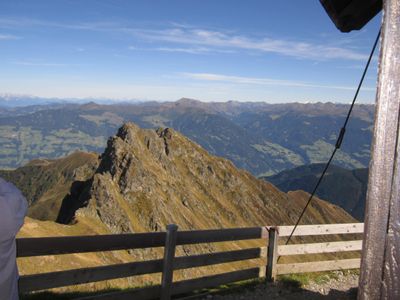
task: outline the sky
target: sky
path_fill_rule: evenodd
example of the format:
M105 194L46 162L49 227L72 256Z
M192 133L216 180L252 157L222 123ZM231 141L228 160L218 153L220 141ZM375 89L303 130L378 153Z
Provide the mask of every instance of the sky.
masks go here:
M63 0L0 0L0 94L34 95L39 97L128 99L149 100L175 100L184 97L208 101L264 101L272 103L291 102L342 102L347 103L351 101L381 22L380 13L361 30L343 34L336 29L318 0L297 1L235 0ZM378 58L376 53L359 97L359 103L374 103Z

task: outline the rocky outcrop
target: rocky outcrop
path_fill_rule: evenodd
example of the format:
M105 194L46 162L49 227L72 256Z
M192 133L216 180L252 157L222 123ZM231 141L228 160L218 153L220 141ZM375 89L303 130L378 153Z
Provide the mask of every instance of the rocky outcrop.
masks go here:
M81 192L65 200L70 205L63 205L59 215L59 222L72 223L75 215L99 218L113 233L153 231L163 230L166 224L175 223L182 229L218 228L281 224L290 224L294 222L301 208L301 201L296 201L267 182L257 179L245 171L236 169L230 161L209 155L204 149L170 128L151 130L141 129L133 123L127 123L120 128L115 136L108 140L107 147L101 157L99 166L93 177L81 187ZM332 222L345 222L353 219L341 209L334 210L334 218L326 220L324 210L333 210L326 202L321 201L316 203L309 215L304 218L307 223Z

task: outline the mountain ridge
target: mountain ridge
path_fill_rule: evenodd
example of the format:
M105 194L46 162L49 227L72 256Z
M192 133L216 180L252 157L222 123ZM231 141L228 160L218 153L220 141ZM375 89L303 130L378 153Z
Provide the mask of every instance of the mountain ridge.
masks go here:
M144 128L169 127L179 131L201 145L212 154L230 159L237 167L246 169L256 176L275 174L283 170L305 164L322 162L327 160L348 109L348 105L327 103L302 104L298 103L284 104L250 103L241 102L207 103L189 99L183 99L177 102L150 102L131 104L105 105L100 104L70 105L46 110L42 108L29 114L11 113L0 116L0 142L3 146L0 150L0 168L14 168L22 165L33 159L43 157L54 158L64 156L76 150L102 152L106 144L107 138L111 135L125 122L133 122ZM356 105L352 116L342 148L335 163L348 168L360 168L368 166L374 107L370 105Z

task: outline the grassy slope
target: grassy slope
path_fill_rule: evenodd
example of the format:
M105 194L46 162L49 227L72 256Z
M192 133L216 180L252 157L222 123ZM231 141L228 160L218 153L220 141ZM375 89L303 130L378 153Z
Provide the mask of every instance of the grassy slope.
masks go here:
M98 163L98 154L82 152L76 152L66 157L52 160L40 159L32 161L24 166L15 170L5 171L0 171L0 176L16 185L22 192L29 202L30 206L28 215L33 218L43 220L56 220L63 199L70 191L72 182L86 180L93 175Z

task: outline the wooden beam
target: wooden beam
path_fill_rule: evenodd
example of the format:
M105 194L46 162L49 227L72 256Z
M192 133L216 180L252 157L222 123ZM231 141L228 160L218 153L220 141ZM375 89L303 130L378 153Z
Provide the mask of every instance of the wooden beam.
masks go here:
M300 244L286 245L282 245L278 246L278 254L279 256L308 254L323 253L343 252L348 251L357 251L362 249L362 240L355 240L357 241L332 242L318 243Z
M179 231L177 239L177 245L195 244L216 242L231 241L245 240L254 239L259 239L263 238L263 234L264 230L263 227L252 227L248 228L241 228L219 229L206 230L184 231Z
M30 275L24 275L19 278L19 291L23 293L28 292L73 285L119 278L140 275L157 273L162 271L162 260L152 260L146 261L128 263L88 268L83 268L70 270L36 274Z
M299 236L320 235L345 234L352 233L363 233L364 227L364 223L345 223L341 224L331 224L309 225L298 225L292 236ZM295 226L278 226L279 236L281 237L285 237L290 235L294 227Z
M399 277L400 271L399 263L400 257L400 210L399 206L400 198L399 190L400 186L400 157L399 140L400 136L399 123L400 99L400 0L384 0L384 6L378 86L376 97L376 107L367 197L365 220L365 230L361 270L358 295L360 300L391 299L400 299L400 281Z
M174 224L169 224L171 225L167 225L166 238L166 242L164 250L164 254L163 269L161 283L161 291L160 300L171 300L171 290L173 279L173 275L175 254L177 235L178 226Z
M272 226L269 230L268 250L267 257L267 261L266 276L268 281L274 281L276 276L276 268L278 257L278 239L279 237L278 232L275 227L274 229Z
M51 237L37 238L20 238L16 240L17 248L17 257L39 256L46 255L51 255L89 252L118 250L144 248L164 246L165 240L165 232L152 232L150 233L120 234L106 235L78 236Z
M21 276L19 280L19 291L23 293L59 287L74 285L113 279L140 275L157 273L162 272L163 259L117 264L97 267L85 268L53 272L28 275ZM212 265L217 264L259 258L261 253L261 248L252 248L247 249L187 256L176 257L174 263L174 270Z
M61 237L27 238L18 238L16 242L17 244L17 257L22 257L51 255L106 251L158 247L164 246L165 242L165 232L150 232L148 233L120 234L110 235L77 236ZM252 227L248 228L240 228L186 231L178 232L177 241L177 245L205 243L244 240L265 238L264 234L266 230L262 227Z
M278 264L276 267L278 275L287 274L302 273L323 271L336 270L355 269L360 267L360 259L344 259L342 260L321 261L315 262L298 263L288 264Z
M212 253L195 255L191 256L181 257L175 257L174 270L198 267L211 265L245 260L251 259L255 259L260 258L262 249L260 248L251 248L247 249L237 250L222 252Z

